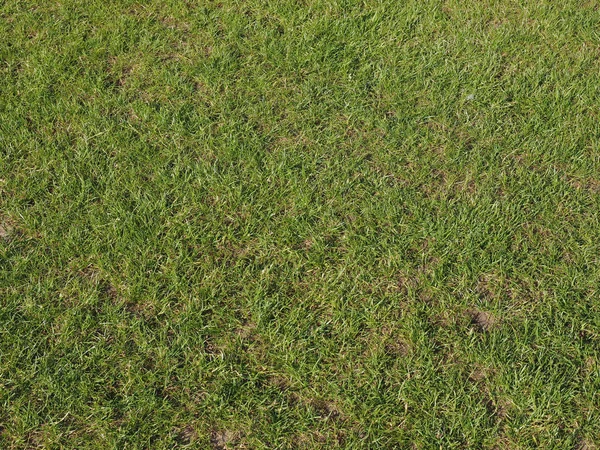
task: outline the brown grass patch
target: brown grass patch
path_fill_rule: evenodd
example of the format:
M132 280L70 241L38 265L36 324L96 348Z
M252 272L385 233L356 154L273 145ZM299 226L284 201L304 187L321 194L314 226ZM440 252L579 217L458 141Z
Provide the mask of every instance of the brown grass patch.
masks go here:
M132 75L138 66L137 64L123 62L119 60L119 58L113 56L109 58L108 63L108 82L117 88L122 88L126 86L128 82L128 80Z
M291 384L289 380L285 377L280 375L273 375L269 377L269 383L272 387L273 386L282 392L285 392L291 389Z
M309 401L309 405L315 410L320 418L326 420L343 420L344 418L340 408L333 402L321 399L313 399Z
M211 339L207 338L204 341L203 350L205 354L211 357L215 357L220 355L223 354L223 349L219 346L214 343Z
M468 376L469 381L476 387L480 394L481 398L481 402L485 407L489 416L498 424L504 421L508 417L509 412L513 405L508 399L499 398L490 391L489 385L493 383L493 379L495 375L495 370L492 368L479 365L474 365L471 370Z
M402 294L407 296L416 291L420 285L420 281L416 274L411 274L406 271L403 271L398 274L397 281L397 288Z
M404 341L400 340L396 341L389 341L385 346L386 353L390 355L403 358L409 356L412 350L411 345Z
M600 180L590 177L580 177L565 175L564 180L575 189L580 191L582 190L591 193L595 194L600 193Z
M190 423L178 431L177 435L177 439L179 443L185 445L193 442L197 439L198 435L194 427Z
M491 377L494 373L493 369L478 365L475 365L472 369L469 375L469 380L474 383L478 384L483 382Z
M210 442L213 450L227 450L236 448L240 448L239 446L242 435L241 433L228 430L213 430L211 433Z
M13 220L8 216L4 214L0 211L0 239L5 240L9 240L22 234L20 229L18 229L16 224L14 220ZM0 195L3 191L0 184Z
M470 319L471 324L477 331L482 332L487 332L493 329L499 324L499 320L496 316L489 312L473 309L467 311L467 314Z
M10 236L12 232L12 227L11 227L8 225L1 223L0 224L0 238L4 239L8 239Z
M598 368L598 364L597 360L593 357L589 356L591 357L587 357L582 366L580 371L583 377L588 377L593 375Z
M596 450L599 448L598 447L594 441L585 438L580 440L576 447L576 450Z

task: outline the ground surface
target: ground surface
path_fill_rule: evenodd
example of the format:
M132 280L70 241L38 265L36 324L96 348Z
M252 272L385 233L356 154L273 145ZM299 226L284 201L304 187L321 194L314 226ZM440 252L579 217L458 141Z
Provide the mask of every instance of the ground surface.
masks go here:
M0 1L0 448L155 449L403 448L594 449L600 442L600 58L600 12L596 1L257 1Z

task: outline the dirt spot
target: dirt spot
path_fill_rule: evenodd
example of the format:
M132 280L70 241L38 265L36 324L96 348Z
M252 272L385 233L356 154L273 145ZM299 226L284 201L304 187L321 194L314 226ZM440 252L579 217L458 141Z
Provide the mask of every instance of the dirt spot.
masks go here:
M240 437L240 433L235 432L228 430L214 430L211 434L210 442L214 450L225 450L232 449L239 441Z
M579 336L581 340L585 343L589 344L597 341L600 340L600 334L597 333L590 329L589 329L584 328L579 331Z
M363 354L365 358L369 358L374 355L378 355L382 353L388 357L394 359L404 358L408 356L412 353L413 347L409 340L402 334L396 326L392 325L383 325L378 328L370 328L368 332L363 335L359 339L364 342L364 350Z
M152 319L156 319L156 308L154 304L149 301L145 302L140 302L129 300L124 303L125 310L132 316L136 318L145 320Z
M267 145L267 151L270 153L278 151L285 149L304 149L310 146L311 142L309 139L302 135L297 133L286 136L281 136L276 138L271 142Z
M244 322L242 325L235 329L235 334L240 337L243 341L252 342L256 340L256 324L252 322Z
M288 391L291 387L289 380L282 376L276 375L269 378L269 384L270 384L279 390L279 391L284 392Z
M529 156L523 153L514 153L509 155L508 156L515 166L524 166L528 167L530 163L529 162Z
M521 447L509 438L506 436L502 435L496 440L496 444L490 449L495 450L507 450L519 449L523 448Z
M109 282L104 280L99 283L99 291L103 297L107 298L114 301L118 298L119 294L117 288L114 286Z
M590 192L596 194L600 192L600 180L597 180L593 178L588 178L584 183L584 187Z
M124 87L126 84L128 76L132 73L133 69L134 68L125 68L122 73L120 77L118 77L114 84L118 87Z
M185 445L195 441L197 437L197 433L195 429L192 425L187 425L178 431L177 437L177 441L181 444Z
M506 399L497 399L495 406L495 414L496 418L500 421L505 419L509 417L510 411L514 406L512 402Z
M593 357L587 357L583 364L581 368L581 372L582 376L587 377L591 376L597 369L598 368L598 364L595 358Z
M343 430L339 430L335 435L335 441L338 446L344 446L344 445L346 442L346 434Z
M505 25L508 22L504 19L502 18L496 18L492 19L487 22L487 26L492 29L497 29Z
M310 239L305 239L303 242L303 247L305 250L309 250L313 247L314 243L314 241L313 240L309 238Z
M108 61L108 72L109 76L108 82L114 86L118 88L122 88L126 86L128 79L133 73L137 66L134 64L129 64L121 61L116 57L111 57Z
M466 312L470 319L471 325L478 331L483 332L487 332L494 328L498 324L498 320L492 313L484 311L476 310L473 309Z
M414 274L410 274L405 271L403 271L398 274L397 281L397 287L400 292L404 295L408 295L418 289L420 283L418 277Z
M577 450L597 450L598 446L592 441L588 439L583 439L577 444L576 449Z
M18 229L17 229L15 224L9 217L5 215L0 211L0 239L4 240L8 240L15 236L20 234ZM0 194L2 193L2 189L0 187ZM5 180L0 179L0 183Z
M481 366L478 365L474 366L469 375L469 380L474 383L481 383L487 379L489 379L493 372L491 369Z
M477 185L474 179L469 175L459 180L454 183L453 187L456 193L474 195L477 191Z
M207 84L200 80L196 79L192 81L193 92L201 94L207 94L211 91L210 90Z
M285 398L288 405L294 407L299 405L304 402L301 397L294 391L294 387L290 381L286 378L282 376L278 375L270 376L268 381L269 385L279 391L280 394Z
M408 356L411 352L411 347L408 343L401 341L391 341L393 342L388 342L385 346L386 353L390 355L403 358Z
M581 179L569 176L565 176L566 181L575 189L577 190L581 190L585 188L585 182Z
M222 349L217 345L210 339L207 338L204 342L204 347L203 349L205 354L211 357L215 357L222 354Z
M469 132L465 130L458 129L456 132L456 136L458 140L462 145L465 150L472 150L475 144L475 142L473 138Z
M142 120L140 118L132 108L127 112L128 121L132 123L138 123Z
M302 434L295 435L293 439L293 444L294 448L299 449L305 449L312 448L312 444L311 439L306 433L302 433Z
M10 237L12 230L8 225L5 225L0 223L0 238L4 239L8 239Z
M343 419L342 413L336 405L332 402L320 399L314 399L309 402L311 407L315 409L320 418L327 420L339 420Z
M418 299L423 303L430 304L434 301L434 294L431 289L427 288L423 288L419 293L418 295Z

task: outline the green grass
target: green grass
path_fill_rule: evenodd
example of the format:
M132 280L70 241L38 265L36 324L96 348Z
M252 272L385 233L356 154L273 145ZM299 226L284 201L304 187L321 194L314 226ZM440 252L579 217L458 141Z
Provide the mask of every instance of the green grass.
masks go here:
M350 0L148 1L0 0L0 449L314 449L594 449L600 445L600 7L598 1Z

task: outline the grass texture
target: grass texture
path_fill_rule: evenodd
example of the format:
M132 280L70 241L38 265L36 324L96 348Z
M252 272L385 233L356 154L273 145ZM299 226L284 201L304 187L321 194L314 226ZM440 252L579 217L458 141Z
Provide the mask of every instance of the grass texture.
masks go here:
M88 0L0 0L0 448L7 449L569 449L592 450L600 443L600 13L597 1L425 0L221 0Z

